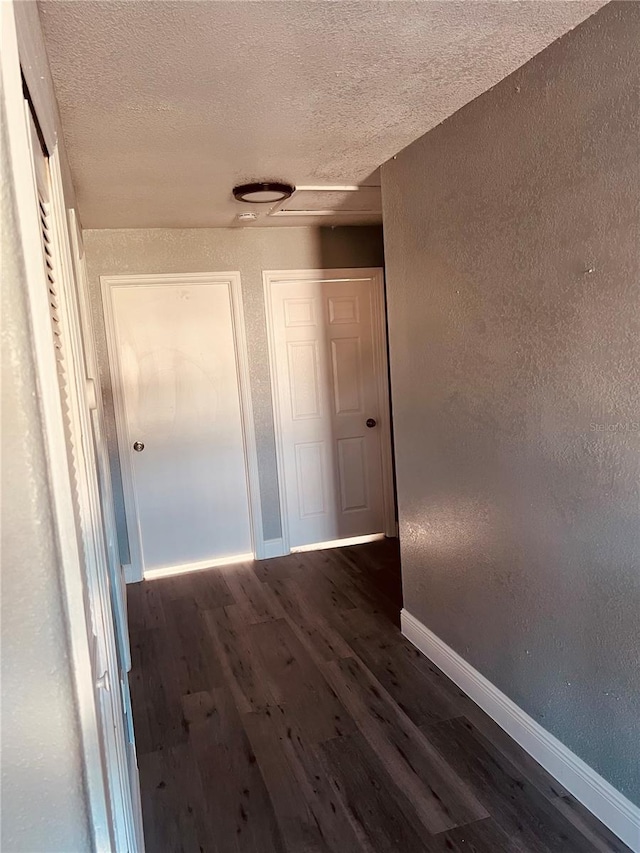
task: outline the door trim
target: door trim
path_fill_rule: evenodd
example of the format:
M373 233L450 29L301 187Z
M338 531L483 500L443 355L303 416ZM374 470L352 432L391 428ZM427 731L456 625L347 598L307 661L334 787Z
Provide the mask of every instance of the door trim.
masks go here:
M374 359L377 380L380 409L378 421L381 433L381 455L384 535L395 538L397 532L392 449L388 353L386 327L386 313L383 268L368 268L314 269L292 270L263 270L263 283L268 343L271 394L274 418L278 486L282 534L282 555L291 553L286 493L286 484L282 435L282 420L277 389L277 372L275 326L273 311L273 286L280 282L310 281L345 282L364 280L372 280L374 285L372 302ZM340 543L336 539L335 547Z
M106 553L114 599L115 626L118 643L122 656L122 665L127 673L131 668L130 644L127 623L127 607L124 571L120 559L105 427L104 408L95 345L94 325L89 300L89 288L83 239L79 220L75 209L69 209L67 216L73 265L77 284L77 291L80 335L83 343L85 358L87 395L90 409L94 412L94 432L96 444L96 481L98 485L98 500L105 537ZM97 515L93 522L96 530L99 522Z
M112 295L117 287L193 284L228 284L231 298L231 309L238 379L250 523L253 553L258 558L264 548L259 484L257 451L252 402L250 390L246 335L242 302L240 272L233 271L202 273L100 276L117 436L131 564L125 567L126 582L136 582L144 579L141 536L133 470L129 449L132 440L128 433L122 388ZM203 567L199 563L194 569Z

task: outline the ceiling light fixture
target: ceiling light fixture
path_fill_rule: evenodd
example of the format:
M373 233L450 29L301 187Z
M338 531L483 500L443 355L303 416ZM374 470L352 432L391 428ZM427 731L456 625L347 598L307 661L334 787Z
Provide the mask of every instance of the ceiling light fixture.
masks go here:
M280 202L290 197L296 188L288 184L276 182L255 182L237 186L233 188L233 194L236 200L242 202L259 204Z

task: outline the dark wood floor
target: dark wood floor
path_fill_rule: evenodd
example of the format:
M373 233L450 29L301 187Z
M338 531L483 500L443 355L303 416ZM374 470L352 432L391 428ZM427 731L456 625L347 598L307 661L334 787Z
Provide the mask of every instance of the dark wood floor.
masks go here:
M148 853L178 851L213 853L413 853L417 851L456 853L623 851L624 847L401 636L397 626L401 600L396 540L367 544L154 580L128 587L133 664L131 679L146 841Z

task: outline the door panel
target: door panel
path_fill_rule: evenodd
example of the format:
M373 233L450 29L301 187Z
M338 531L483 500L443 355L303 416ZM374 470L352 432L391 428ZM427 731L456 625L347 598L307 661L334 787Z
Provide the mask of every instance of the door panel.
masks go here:
M359 337L336 339L331 341L332 366L333 370L333 385L336 415L363 413L363 396L361 361L361 342Z
M376 312L378 279L353 270L351 275L333 279L330 273L277 280L274 273L267 290L271 324L274 392L280 432L281 464L290 547L295 548L342 538L385 532L385 484L383 474L383 441L387 441L386 401L379 398L386 378L381 379L377 352L386 346ZM367 418L376 422L372 428L367 427Z
M366 450L364 438L360 437L338 439L338 469L342 503L341 508L343 512L365 511L369 509L369 499L367 479Z
M132 468L138 524L142 548L144 570L184 567L251 553L252 549L246 467L230 281L189 283L185 282L118 286L112 288L112 306L119 362L119 373L126 425L126 448ZM134 448L134 441L144 446L138 453Z
M288 367L291 398L292 419L297 420L304 418L314 418L320 416L320 398L318 362L318 350L316 341L308 341L304 342L288 342Z
M298 509L301 519L325 514L327 509L324 478L327 463L325 442L308 442L295 445L296 461L296 480L298 496Z

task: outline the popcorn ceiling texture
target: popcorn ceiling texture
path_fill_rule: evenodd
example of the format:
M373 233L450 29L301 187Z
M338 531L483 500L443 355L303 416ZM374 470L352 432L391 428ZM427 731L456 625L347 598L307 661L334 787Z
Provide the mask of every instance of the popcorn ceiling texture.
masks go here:
M39 4L82 222L85 228L209 227L230 225L236 213L250 208L232 201L231 186L252 178L287 179L298 185L367 182L381 163L494 84L604 4L600 1L471 2L467 0L370 2L208 2L156 2L109 2L45 0ZM262 216L257 225L310 224L308 220L273 220Z
M258 456L263 523L265 539L279 538L281 533L273 419L262 273L266 269L297 269L383 266L382 232L378 226L341 228L233 229L209 229L91 230L83 232L109 447L121 559L126 564L129 560L126 524L123 506L122 489L99 279L101 275L205 272L239 269L241 275L244 314L247 337L250 378Z
M613 2L382 168L392 388L405 607L525 710L630 799L640 804L640 413L638 392L640 372L640 91L640 3Z

